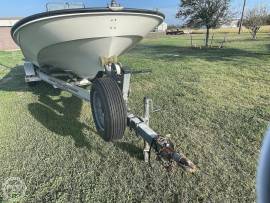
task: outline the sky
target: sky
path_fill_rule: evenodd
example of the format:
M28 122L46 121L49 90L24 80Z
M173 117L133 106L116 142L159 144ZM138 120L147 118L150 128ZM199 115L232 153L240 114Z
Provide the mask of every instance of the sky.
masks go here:
M46 3L51 2L82 2L88 7L105 7L110 0L50 0L0 0L0 17L8 17L12 16L21 17L25 17L37 13L45 11L45 7ZM180 20L175 18L175 16L180 0L121 0L116 1L125 7L134 8L156 9L157 8L167 16L165 21L169 24L181 24ZM247 8L252 8L258 5L264 5L270 9L270 0L247 0ZM235 12L240 13L242 5L243 0L232 0L231 8Z

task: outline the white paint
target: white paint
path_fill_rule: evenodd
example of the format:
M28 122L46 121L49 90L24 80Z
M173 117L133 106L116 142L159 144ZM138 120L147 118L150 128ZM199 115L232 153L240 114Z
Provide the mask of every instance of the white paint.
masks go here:
M15 23L19 21L19 19L0 19L0 27L12 27Z
M161 24L157 27L156 27L154 31L157 32L165 32L166 31L168 26L167 23L164 22Z

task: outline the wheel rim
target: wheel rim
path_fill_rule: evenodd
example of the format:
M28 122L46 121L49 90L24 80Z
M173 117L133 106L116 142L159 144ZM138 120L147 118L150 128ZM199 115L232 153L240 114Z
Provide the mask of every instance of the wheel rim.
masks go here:
M101 99L98 93L96 92L94 92L93 97L93 107L94 115L96 119L97 126L103 131L104 131L104 111L102 107Z

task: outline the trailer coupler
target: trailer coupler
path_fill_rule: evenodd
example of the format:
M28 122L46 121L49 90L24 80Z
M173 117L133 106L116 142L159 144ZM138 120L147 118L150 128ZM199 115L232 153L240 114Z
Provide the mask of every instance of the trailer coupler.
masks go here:
M153 148L157 156L157 160L161 161L166 169L170 171L175 163L187 172L194 173L197 169L194 163L188 159L185 155L176 151L173 144L168 137L162 137L149 127L150 109L150 104L152 100L148 98L144 98L144 118L138 117L132 114L128 114L128 125L130 129L135 131L136 134L142 137L145 143L144 156L145 161L148 162L150 161L150 153Z

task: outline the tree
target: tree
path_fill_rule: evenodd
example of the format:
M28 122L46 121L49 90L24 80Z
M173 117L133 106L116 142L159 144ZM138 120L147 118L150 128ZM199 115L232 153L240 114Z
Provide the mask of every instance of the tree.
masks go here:
M239 24L239 29L238 34L242 33L241 32L243 22L244 12L245 12L246 0L244 0L243 5L241 16L241 18Z
M206 35L205 46L208 47L209 36L209 32L211 28L216 28L225 23L229 21L231 15L229 11L229 6L230 0L181 0L180 2L179 9L176 15L177 18L179 18L183 19L186 26L191 27L203 27L203 25L206 29Z
M252 39L256 40L257 33L262 25L266 24L267 20L267 9L264 7L258 7L248 10L245 16L245 18L243 22L243 25L250 30L251 36L252 34Z
M269 14L266 19L266 24L269 25L270 25L270 14Z

